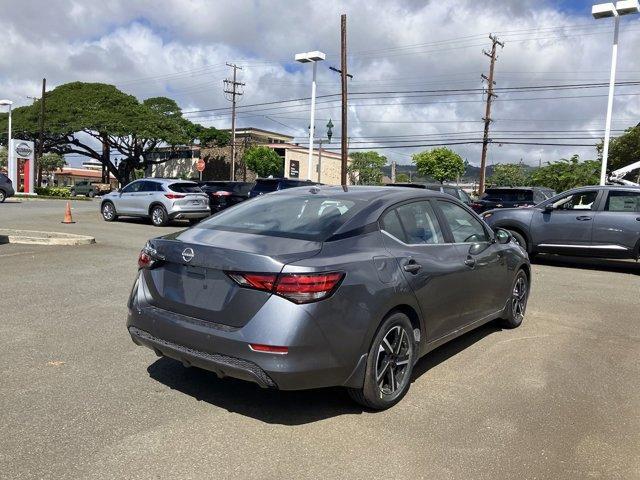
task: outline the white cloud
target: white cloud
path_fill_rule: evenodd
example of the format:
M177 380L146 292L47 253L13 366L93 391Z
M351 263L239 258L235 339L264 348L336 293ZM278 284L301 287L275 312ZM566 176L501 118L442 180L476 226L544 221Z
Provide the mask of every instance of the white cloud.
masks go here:
M115 84L141 98L163 94L177 99L185 111L229 106L222 93L222 80L230 73L225 61L237 61L245 66L239 75L246 84L242 105L309 96L311 67L297 66L291 60L295 52L318 49L328 52L327 61L319 66L319 95L339 93L338 76L327 67L339 65L339 13L348 14L349 68L354 75L350 91L431 90L481 87L480 74L487 71L488 61L481 49L490 47L486 32L497 32L506 43L495 68L498 87L568 83L607 82L610 57L611 24L557 9L552 2L516 1L392 1L374 0L307 2L247 0L233 2L190 0L75 2L26 0L6 3L0 26L6 38L0 44L0 96L14 99L19 105L28 103L26 96L38 95L43 75L52 87L70 81L100 81ZM427 96L384 100L360 99L353 94L349 130L351 138L396 135L453 134L481 130L484 111L481 94L458 96ZM493 112L493 131L570 130L601 129L606 105L606 88L598 89L519 93L501 92ZM239 125L285 130L300 135L306 131L308 108L305 104L286 108L254 107L262 113L240 114ZM490 161L549 161L575 152L591 158L596 154L591 147L491 145ZM640 36L638 20L623 20L619 59L619 79L635 80L640 72L640 59L635 52ZM623 128L640 122L638 95L620 95L615 102L614 128ZM334 135L339 137L339 103L319 99L317 131L322 132L329 117L336 126ZM221 127L229 126L229 114L204 113L190 117ZM473 163L479 162L480 145L463 145L453 147ZM380 150L391 159L406 162L413 148ZM514 98L580 96L590 97L515 101ZM639 87L619 87L618 93L638 93ZM574 25L563 30L555 28L560 25ZM372 103L396 104L371 107ZM591 142L577 139L566 142Z

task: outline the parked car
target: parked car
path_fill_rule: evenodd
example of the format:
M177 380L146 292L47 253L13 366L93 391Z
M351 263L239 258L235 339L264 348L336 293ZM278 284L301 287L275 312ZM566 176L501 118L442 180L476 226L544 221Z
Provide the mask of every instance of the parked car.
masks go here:
M188 219L192 224L211 214L208 202L208 198L195 182L170 179L148 178L131 182L123 188L102 197L101 210L104 220L113 221L122 216L130 216L150 218L154 226L165 226L170 220L179 219Z
M112 189L111 185L107 183L103 183L86 181L81 181L70 187L70 194L73 196L79 195L83 195L92 198L98 195L104 195L110 193Z
M199 183L200 188L207 194L212 213L217 212L246 200L249 198L249 193L255 184L251 182L231 181L207 181Z
M530 267L526 253L504 229L494 233L472 210L450 196L428 190L330 186L289 189L229 208L189 229L149 241L139 255L139 273L130 297L127 327L134 342L167 357L226 376L252 381L263 387L291 390L333 386L346 386L354 399L369 408L382 409L395 405L409 389L413 367L418 358L442 344L489 321L499 318L506 327L518 327L523 320L530 283Z
M249 197L253 198L264 194L286 189L304 186L320 185L322 184L308 180L301 180L281 178L260 178L256 180L255 184L249 193Z
M420 183L390 183L386 186L406 187L415 188L421 188L448 194L459 200L467 205L471 205L473 202L467 193L459 186L438 184Z
M6 199L15 195L15 191L12 182L6 174L0 172L0 203L3 203Z
M552 190L540 187L491 187L486 189L483 195L475 202L471 203L471 207L479 214L487 210L498 208L527 207L533 206L553 196L556 192Z
M550 253L613 258L640 258L640 187L606 186L589 186L566 191L528 209L507 209L491 210L484 213L483 217L490 226L508 229L521 245L532 255L539 253Z

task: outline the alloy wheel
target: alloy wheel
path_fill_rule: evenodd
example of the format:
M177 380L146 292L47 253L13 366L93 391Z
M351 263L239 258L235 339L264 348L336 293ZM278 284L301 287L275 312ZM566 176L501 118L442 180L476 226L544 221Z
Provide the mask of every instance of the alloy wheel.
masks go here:
M113 219L115 214L115 210L113 206L108 203L103 206L103 214L104 218L108 220L112 220Z
M160 225L163 223L164 219L164 213L161 207L157 207L153 209L152 214L152 222L156 225Z
M413 343L410 338L405 329L398 325L396 325L389 330L383 338L379 346L376 362L376 382L381 393L386 396L393 395L398 391L403 389L405 384L408 380L407 374L410 370L410 360L412 356Z
M519 276L514 286L512 294L512 313L514 320L519 322L523 319L526 307L527 299L527 282L524 276Z

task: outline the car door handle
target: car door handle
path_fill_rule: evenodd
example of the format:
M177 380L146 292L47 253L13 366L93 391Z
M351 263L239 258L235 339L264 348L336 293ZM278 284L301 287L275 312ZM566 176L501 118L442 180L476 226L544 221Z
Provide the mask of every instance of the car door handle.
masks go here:
M416 273L423 267L411 258L404 266L403 264L403 270L410 273Z
M588 221L592 219L592 217L588 216L577 216L576 219L580 221Z
M469 267L474 267L476 263L476 260L472 257L469 256L464 262L465 265Z
M640 217L636 217L636 221L640 221Z

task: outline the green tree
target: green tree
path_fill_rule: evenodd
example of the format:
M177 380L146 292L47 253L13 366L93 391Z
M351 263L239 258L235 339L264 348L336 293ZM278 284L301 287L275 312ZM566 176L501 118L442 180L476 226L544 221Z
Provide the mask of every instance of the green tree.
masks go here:
M611 139L609 147L608 164L607 166L609 171L618 169L640 160L640 125L626 129L624 134L616 138ZM598 160L602 161L602 156L603 142L597 145L598 153Z
M465 164L462 158L456 153L445 147L441 147L428 151L424 151L417 154L413 155L412 161L416 164L418 174L422 176L429 177L441 183L448 181L454 180L464 175L465 169Z
M63 156L56 153L45 153L39 161L38 165L42 166L43 173L48 174L62 169L67 163Z
M283 167L283 161L274 150L264 146L255 146L246 150L243 156L243 160L246 166L251 170L256 173L258 177L267 177L271 175L280 175Z
M351 183L359 185L377 185L381 184L383 175L382 168L387 162L387 158L374 151L367 151L363 152L356 152L349 155L351 160L347 169Z
M0 169L6 169L8 165L8 156L7 149L3 147L1 148L0 149Z
M74 82L59 86L46 94L46 114L43 151L61 154L74 153L100 160L121 183L128 183L136 169L146 169L150 164L163 162L151 154L159 147L173 147L190 144L203 135L209 140L214 137L215 130L195 125L181 116L180 108L173 100L163 97L156 97L140 102L133 96L124 93L110 84ZM40 100L32 105L15 109L13 115L15 137L37 141ZM101 147L95 148L96 141L106 145L110 152L114 150L123 157L117 168L110 158L103 158ZM6 131L7 115L0 115L0 131Z
M396 182L399 183L409 183L410 179L409 175L406 173L402 173L402 172L396 174Z
M499 164L494 166L492 175L488 179L488 183L494 186L525 186L528 182L528 177L523 166L520 164Z
M542 186L553 189L557 192L561 192L576 187L590 185L598 185L601 162L593 160L580 161L578 154L573 156L569 159L563 159L553 162L547 162L547 165L533 171L530 176L530 183L535 186Z

